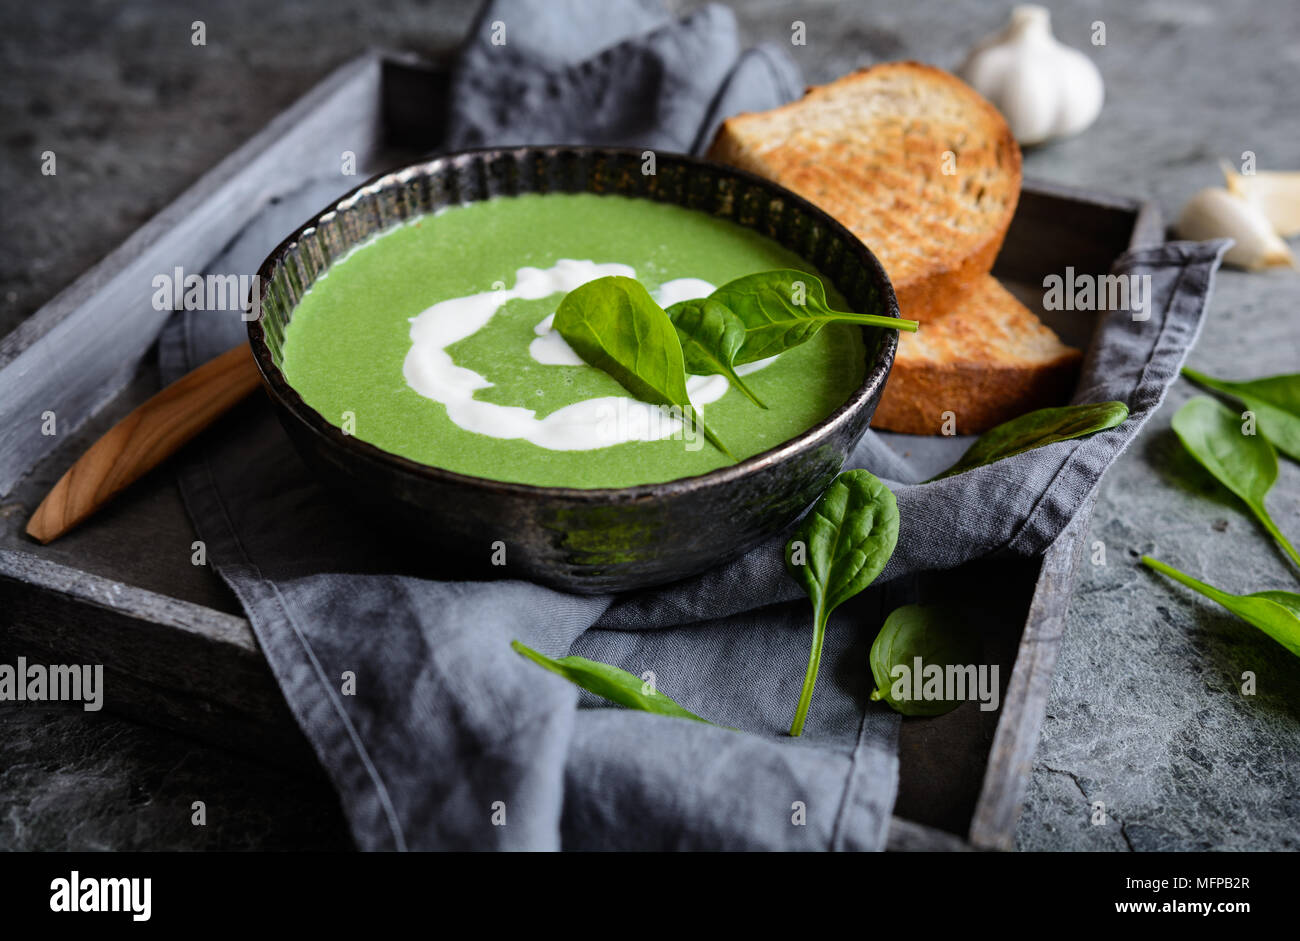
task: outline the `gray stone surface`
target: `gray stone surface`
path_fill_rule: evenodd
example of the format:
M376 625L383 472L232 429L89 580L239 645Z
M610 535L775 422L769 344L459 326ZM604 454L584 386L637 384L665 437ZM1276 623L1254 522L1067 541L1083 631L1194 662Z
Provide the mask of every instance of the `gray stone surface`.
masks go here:
M1232 591L1295 587L1295 574L1254 523L1186 460L1167 426L1170 415L1192 392L1185 382L1105 481L1089 538L1105 545L1105 565L1086 565L1076 594L1018 840L1023 849L1297 848L1300 835L1300 664L1257 631L1135 565L1135 553L1148 552ZM8 331L332 68L372 44L436 53L453 45L471 19L473 3L232 1L209 13L158 0L94 6L70 0L45 0L0 9L0 202L0 334ZM1254 150L1263 169L1300 167L1300 112L1288 92L1300 71L1300 7L1290 0L1052 3L1058 36L1089 51L1107 80L1107 103L1099 122L1082 136L1027 153L1028 175L1155 199L1170 218L1196 188L1219 183L1217 161ZM158 848L328 846L345 839L328 787L296 779L177 737L103 716L0 708L0 848ZM757 0L735 6L749 40L788 39L794 19L805 22L809 44L792 50L814 83L880 59L916 58L953 68L971 42L998 26L1010 4L926 0L875 4ZM1193 363L1203 371L1235 377L1295 370L1300 349L1299 272L1223 273ZM1283 529L1300 539L1300 470L1286 462L1270 506ZM186 810L197 792L212 794L206 832L189 826ZM1096 19L1106 22L1107 46L1088 47L1088 30ZM40 153L58 153L58 177L39 175ZM190 23L204 17L209 45L190 45ZM1244 670L1259 677L1255 697L1238 693ZM1092 825L1091 802L1105 803L1107 823Z
M0 848L13 851L186 850L347 850L352 844L331 790L321 777L287 773L102 713L88 714L58 707L25 705L0 710Z
M0 5L0 61L5 75L0 87L0 178L5 223L0 238L0 335L4 334L122 241L199 177L337 66L373 46L435 54L453 48L469 25L475 4L464 2L404 2L400 0L264 2L260 0L228 0L220 4L190 4L153 0L101 4L58 0ZM41 154L49 149L57 155L57 175L41 176ZM191 26L198 19L206 25L206 46L193 46Z

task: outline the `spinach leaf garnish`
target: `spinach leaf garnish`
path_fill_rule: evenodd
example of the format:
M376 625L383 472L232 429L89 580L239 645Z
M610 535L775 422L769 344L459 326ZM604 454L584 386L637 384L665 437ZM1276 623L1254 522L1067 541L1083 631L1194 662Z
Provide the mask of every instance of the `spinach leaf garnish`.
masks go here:
M1275 590L1239 595L1226 592L1193 578L1145 554L1141 559L1144 565L1173 579L1216 602L1226 609L1264 632L1289 650L1293 655L1300 656L1300 594Z
M975 665L981 652L980 640L961 620L956 612L938 606L913 604L898 608L889 615L872 645L870 653L870 664L876 687L870 698L874 701L883 700L900 714L915 716L937 716L948 712L960 705L962 700L913 698L911 691L923 681L912 676L917 667L916 659L920 658L922 668ZM894 697L894 686L902 681L908 696ZM907 674L894 675L895 667L907 667Z
M1296 564L1300 566L1300 554L1281 532L1266 509L1265 498L1279 476L1275 449L1263 435L1244 435L1238 415L1212 398L1198 396L1187 402L1173 417L1172 427L1189 453L1221 483L1240 498Z
M1239 382L1217 379L1185 367L1181 373L1194 382L1237 399L1256 415L1259 428L1275 447L1295 460L1300 461L1300 374L1285 374Z
M898 539L899 519L895 497L876 477L864 470L851 470L840 475L823 494L786 546L786 564L791 575L804 588L812 601L814 617L812 645L804 682L790 731L791 736L801 735L817 677L827 621L834 609L867 587L877 577L893 553Z
M1117 426L1127 419L1130 411L1122 401L1107 402L1043 409L1027 413L995 427L981 435L952 467L931 479L939 480L1056 442L1086 436Z
M849 323L915 332L918 328L918 322L877 315L839 312L830 309L822 282L814 275L794 269L775 269L741 277L717 288L709 297L725 306L743 322L745 330L744 343L733 364L740 365L771 357L811 339L829 322Z
M586 363L606 372L639 400L678 408L697 423L708 440L734 462L734 456L704 422L688 397L682 348L671 320L638 281L627 277L611 276L590 281L565 296L558 308L552 325Z
M918 323L885 316L837 312L829 307L822 282L815 276L795 269L778 269L745 276L723 285L707 298L682 301L665 312L635 279L613 276L593 280L569 293L560 304L552 325L587 364L605 371L639 400L678 408L697 423L708 440L731 459L736 460L693 408L686 391L686 374L723 375L755 405L767 407L739 377L735 367L777 355L814 337L827 323L838 322L914 331Z
M681 343L686 371L695 375L722 374L752 402L762 408L768 408L745 384L733 367L746 335L743 322L726 307L710 297L683 301L669 307L666 311L676 330Z
M617 667L575 656L568 656L557 659L548 657L515 640L510 644L516 652L547 670L563 677L578 686L613 702L640 711L704 722L708 721L678 705L674 700L654 689L647 691L642 679Z

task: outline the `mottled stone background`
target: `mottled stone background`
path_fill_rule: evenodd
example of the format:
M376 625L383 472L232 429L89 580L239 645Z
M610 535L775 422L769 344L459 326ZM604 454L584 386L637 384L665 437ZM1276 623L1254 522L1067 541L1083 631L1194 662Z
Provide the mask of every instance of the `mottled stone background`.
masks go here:
M1300 848L1300 663L1253 629L1133 564L1147 551L1232 591L1298 587L1282 555L1216 484L1190 466L1168 428L1169 416L1192 392L1183 382L1139 441L1106 478L1089 539L1105 546L1105 564L1086 565L1077 589L1019 834L1022 849ZM473 3L232 0L218 5L167 0L43 0L0 9L0 335L10 330L334 67L371 46L386 46L439 56L454 46L471 21ZM1088 52L1106 76L1108 100L1100 121L1083 136L1026 154L1027 175L1154 199L1169 219L1198 187L1220 183L1217 160L1255 151L1261 168L1300 168L1300 5L1291 0L1116 2L1051 3L1057 35ZM101 714L0 706L0 848L323 848L349 845L331 793L320 781L295 779L229 754ZM1011 4L934 1L790 3L760 1L734 4L749 40L787 40L794 19L806 22L808 45L791 49L813 83L881 59L915 58L954 68L968 45L1000 24ZM1224 270L1192 363L1204 371L1236 378L1300 369L1300 272L1251 274ZM1270 506L1283 529L1300 540L1300 470L1286 462ZM209 827L189 826L189 804L207 801ZM1239 695L1240 675L1249 669L1258 676L1258 695ZM43 150L58 153L58 176L39 175ZM207 47L190 45L190 23L206 22ZM1095 20L1106 23L1106 47L1088 45ZM1090 823L1092 801L1105 802L1108 823Z

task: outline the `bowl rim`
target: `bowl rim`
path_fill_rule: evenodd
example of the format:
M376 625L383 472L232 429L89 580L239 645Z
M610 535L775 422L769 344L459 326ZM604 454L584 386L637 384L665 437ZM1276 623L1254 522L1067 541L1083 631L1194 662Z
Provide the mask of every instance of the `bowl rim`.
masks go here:
M833 436L880 392L895 359L899 331L885 329L874 359L859 385L846 400L822 420L782 443L725 467L668 481L613 488L585 488L534 485L469 475L426 464L386 450L344 432L307 403L289 383L272 356L263 327L264 305L274 270L307 233L318 228L325 217L337 212L367 190L380 190L391 180L431 174L444 166L503 156L554 158L567 154L642 159L645 149L583 145L532 146L475 148L440 154L373 175L310 217L272 250L259 267L258 316L247 323L248 340L265 387L276 402L318 436L350 456L424 481L492 491L499 495L605 505L671 496L733 483L757 475L765 469L814 448ZM847 227L807 199L777 183L738 168L686 154L655 150L656 161L668 160L696 171L706 169L764 189L816 219L844 242L870 274L881 293L884 315L901 318L893 286L875 254ZM483 200L471 200L455 205L467 205Z

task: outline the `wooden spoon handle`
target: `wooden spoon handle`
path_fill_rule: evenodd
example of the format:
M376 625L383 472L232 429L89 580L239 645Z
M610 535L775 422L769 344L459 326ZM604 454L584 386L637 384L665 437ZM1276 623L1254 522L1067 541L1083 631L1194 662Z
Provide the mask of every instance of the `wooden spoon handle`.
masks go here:
M25 531L42 543L48 543L82 522L134 481L162 462L259 386L260 375L248 344L240 344L178 379L132 411L91 446L51 489L31 518Z

